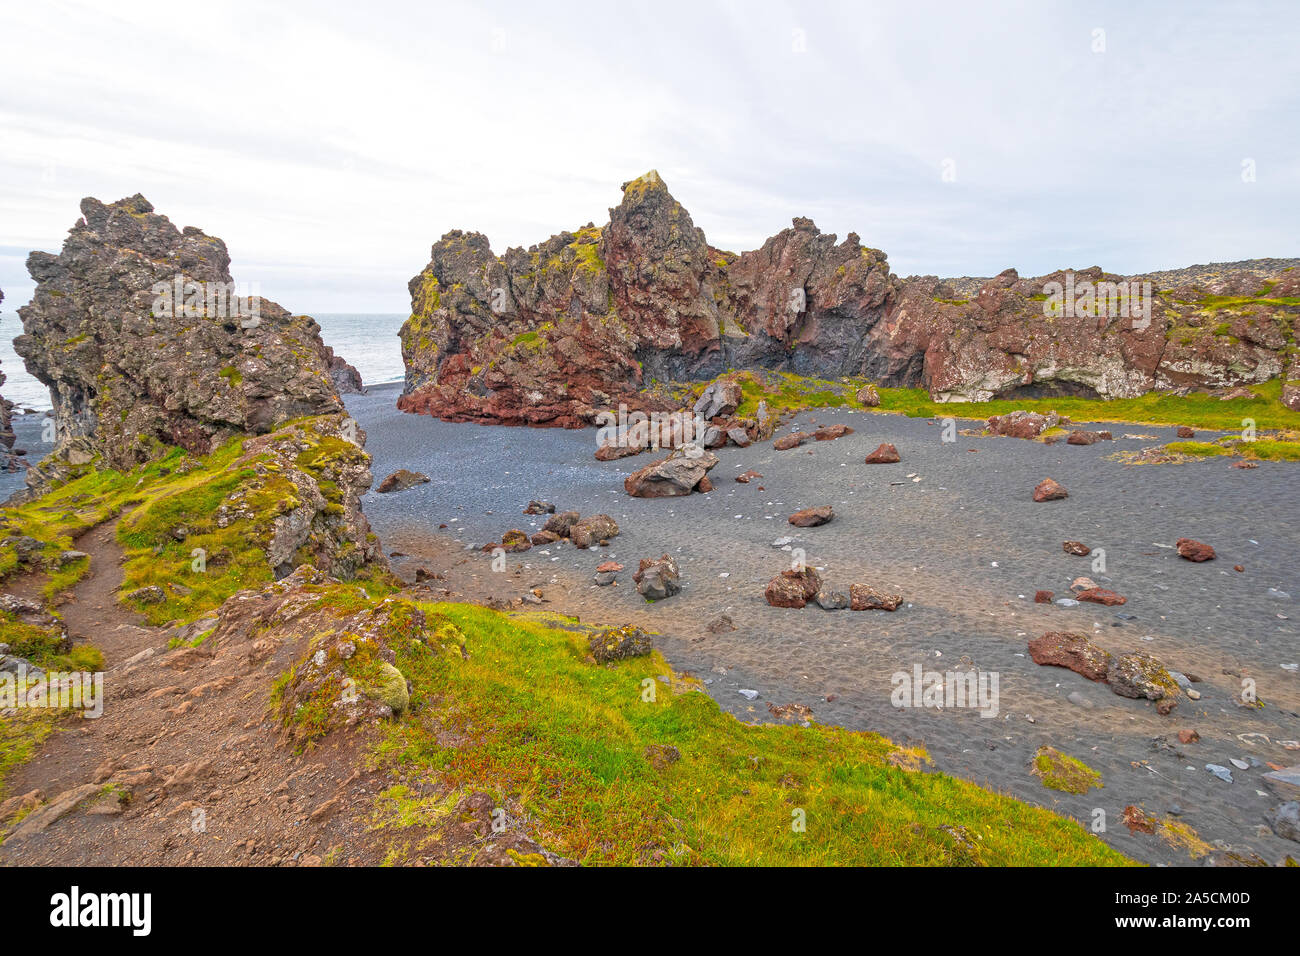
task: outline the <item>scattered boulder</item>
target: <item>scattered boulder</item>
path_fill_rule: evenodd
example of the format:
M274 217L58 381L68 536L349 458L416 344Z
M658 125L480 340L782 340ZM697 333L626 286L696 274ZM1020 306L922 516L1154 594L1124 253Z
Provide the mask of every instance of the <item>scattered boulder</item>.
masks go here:
M1184 729L1179 731L1177 735L1180 743L1185 745L1200 741L1199 733L1192 729Z
M537 500L532 500L524 510L522 514L529 515L553 514L557 511L555 505L549 502Z
M824 441L833 440L851 433L855 430L845 424L834 424L836 425L823 426L818 428L813 432L813 436L816 441Z
M1092 431L1077 429L1072 431L1067 438L1067 444L1072 445L1092 445L1099 441L1103 441L1114 440L1110 431Z
M1034 599L1035 603L1044 604L1050 604L1054 599L1054 592L1049 590L1036 590Z
M126 600L141 604L154 604L163 603L166 599L166 593L162 587L155 585L150 585L128 592L125 596Z
M647 466L627 477L624 483L626 492L633 497L652 498L689 495L695 490L708 471L717 465L719 460L715 454L697 448L698 454L679 452L665 459Z
M705 625L705 630L711 634L716 634L729 632L737 629L729 615L724 613L719 615Z
M403 491L420 484L429 483L431 479L427 475L405 469L399 469L386 477L376 488L377 493L385 494Z
M1068 491L1052 478L1046 478L1034 488L1033 497L1034 502L1043 502L1063 499L1068 497Z
M1091 549L1086 545L1078 541L1065 541L1063 544L1063 550L1068 554L1079 556L1086 556L1091 553Z
M1143 698L1160 702L1170 701L1160 713L1166 713L1171 710L1181 693L1177 682L1157 659L1147 653L1137 652L1117 658L1110 664L1107 682L1115 694L1134 699Z
M628 658L648 655L652 651L653 647L648 635L640 628L634 625L627 625L617 628L611 628L591 637L589 641L589 653L599 663L608 663Z
M1031 658L1037 665L1065 667L1092 681L1106 682L1112 658L1111 654L1096 645L1085 635L1073 633L1049 632L1030 641L1028 647Z
M509 553L520 553L530 550L533 545L527 532L517 529L512 529L503 534L500 543L502 548Z
M1177 438L1182 439L1190 439L1195 438L1195 432L1191 427L1185 426L1178 426L1176 433Z
M720 379L709 384L694 405L693 410L707 421L719 416L732 416L744 400L743 392L739 383L732 379Z
M1180 557L1193 562L1201 562L1212 560L1216 557L1215 549L1210 545L1188 538L1179 538L1176 542L1177 553Z
M622 564L614 561L606 561L597 567L594 577L594 582L600 586L607 586L614 583L618 573L624 569Z
M568 511L553 514L544 522L543 531L555 534L560 538L567 538L573 525L580 520L580 513L576 511Z
M1001 416L993 416L987 420L987 431L990 435L1026 439L1036 439L1046 430L1059 424L1060 418L1055 412L1045 415L1020 410L1016 410Z
M1282 804L1268 814L1267 821L1271 829L1279 836L1300 843L1300 802L1290 801Z
M546 530L542 530L533 534L530 538L533 547L542 546L554 543L562 539L559 534Z
M658 559L644 559L640 561L638 569L633 578L639 593L648 600L660 600L675 595L680 591L679 574L676 562L665 553Z
M651 744L644 748L643 755L653 768L658 771L663 771L681 759L680 751L675 746L658 744Z
M868 384L857 391L855 397L858 402L867 407L878 407L880 403L880 397L877 389L874 385Z
M582 519L572 525L569 530L569 537L574 546L581 549L587 549L618 535L619 528L616 522L606 514L597 514Z
M801 445L812 437L812 433L800 431L792 433L775 440L772 445L775 450L789 450Z
M873 452L866 456L865 463L869 464L884 463L897 463L902 460L895 446L890 443L881 443Z
M796 512L788 517L789 523L797 527L813 527L825 524L833 519L833 506L827 505L807 508Z
M748 470L740 475L736 476L735 481L739 483L748 483L755 479L761 479L763 475L752 470Z
M843 592L822 588L817 593L814 598L817 604L824 610L837 610L846 608L849 604L848 598Z
M903 599L901 595L884 593L867 584L855 584L850 586L850 608L855 611L870 610L876 610L895 611L901 604Z
M1125 604L1128 599L1111 590L1099 587L1093 587L1078 592L1076 596L1078 600L1109 606L1117 606Z
M800 571L791 569L783 571L769 582L765 589L765 597L770 606L788 608L802 608L821 590L821 580L817 572L810 567Z

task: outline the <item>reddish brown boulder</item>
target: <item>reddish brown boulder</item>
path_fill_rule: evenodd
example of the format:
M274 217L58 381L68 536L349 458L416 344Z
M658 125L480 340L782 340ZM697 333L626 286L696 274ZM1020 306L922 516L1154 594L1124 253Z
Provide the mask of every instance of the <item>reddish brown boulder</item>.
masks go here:
M1106 681L1112 657L1108 652L1092 643L1086 635L1057 632L1049 632L1030 641L1028 647L1031 659L1040 666L1055 666L1067 668L1093 681Z
M405 469L400 469L387 476L375 489L377 493L384 494L403 491L422 483L430 483L430 478L422 473L412 471Z
M1080 592L1076 595L1079 600L1109 606L1116 606L1125 604L1127 599L1115 592L1101 587L1094 587Z
M1086 545L1078 541L1065 541L1063 544L1063 550L1068 554L1079 556L1086 556L1091 553L1091 549Z
M880 397L878 391L874 385L868 384L857 391L855 397L858 402L867 407L878 407L880 404Z
M1185 729L1178 732L1178 739L1181 744L1190 744L1200 741L1199 733L1193 729Z
M619 528L616 522L606 514L598 514L586 517L573 524L569 531L570 540L577 548L588 549L619 534Z
M610 461L638 454L644 450L642 447L630 444L611 443L599 446L594 456L598 461Z
M696 491L700 493L708 493L712 491L714 487L709 477L706 475L700 479L700 480L696 487Z
M1194 562L1202 562L1214 559L1216 555L1215 549L1210 545L1188 538L1181 538L1176 541L1177 554L1184 559Z
M1091 431L1078 429L1071 432L1067 439L1067 444L1074 445L1090 445L1099 441L1112 440L1112 436L1110 432L1104 431Z
M795 432L778 439L773 442L773 448L777 450L789 450L799 446L812 437L812 434L807 432Z
M773 578L765 588L765 598L769 604L776 607L801 608L821 590L821 580L816 571L807 567L803 571L787 570Z
M825 426L817 428L813 433L814 440L823 441L833 440L848 434L852 434L854 430L849 426L841 424Z
M822 525L833 519L833 510L831 505L807 508L790 515L788 520L790 524L799 527L813 527Z
M504 550L510 553L520 553L529 550L532 546L529 535L524 531L517 529L512 529L502 535L501 546Z
M880 463L897 463L902 460L895 446L889 443L881 443L878 448L865 458L865 463L869 464Z
M1182 439L1191 439L1195 437L1195 431L1191 428L1187 426L1178 426L1176 434L1177 438Z
M889 594L878 590L869 585L861 584L852 584L850 588L850 608L855 611L874 610L895 611L901 604L904 598L899 594Z
M736 476L735 481L739 483L748 483L754 479L764 477L760 474L752 470L749 470L740 475Z
M1052 478L1046 478L1035 487L1032 499L1036 502L1043 502L1063 499L1069 496L1066 489Z
M1054 598L1054 592L1047 590L1037 590L1034 599L1035 603L1044 604L1049 604L1053 602Z
M551 515L544 524L543 531L553 533L559 537L568 537L572 526L581 519L578 511L567 511Z
M562 539L559 535L551 531L543 530L533 534L530 539L533 546L539 546L551 544Z
M1059 417L1054 413L1046 416L1021 410L1016 410L1005 415L990 417L987 422L987 432L992 435L1028 439L1037 438L1045 430L1059 424Z
M598 573L603 573L617 572L624 569L623 565L615 561L605 561L595 569Z

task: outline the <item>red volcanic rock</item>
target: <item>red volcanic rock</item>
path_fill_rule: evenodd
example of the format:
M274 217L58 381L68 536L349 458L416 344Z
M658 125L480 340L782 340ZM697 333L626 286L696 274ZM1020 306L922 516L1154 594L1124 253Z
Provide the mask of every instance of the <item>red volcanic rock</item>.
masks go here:
M551 544L561 540L561 536L551 531L543 530L533 534L529 539L534 547Z
M720 368L757 371L795 364L802 373L826 378L871 377L880 387L925 386L937 402L1065 396L1120 398L1190 388L1221 392L1283 377L1282 402L1300 409L1296 369L1287 367L1291 317L1277 299L1295 295L1296 277L1279 265L1127 278L1093 269L1022 278L1013 268L985 281L891 276L886 256L851 233L841 242L802 217L755 249L738 255L713 248L656 172L628 182L605 227L592 224L498 256L480 233L450 231L432 246L429 264L411 281L412 313L401 334L407 386L398 407L454 420L577 427L624 403L630 412L672 411L664 394L642 390L646 381L704 381ZM745 395L731 374L707 387L698 404L706 420L734 415ZM1202 322L1197 314L1223 293L1256 297L1250 310L1224 314L1225 323ZM1012 423L1004 433L1036 438L1046 425ZM856 395L862 405L876 406L880 393L869 385ZM749 433L752 440L766 440L760 428Z
M641 446L611 443L600 446L593 456L600 461L610 461L638 454L644 450Z
M790 524L799 527L813 527L822 525L833 519L833 510L831 505L813 507L801 510L791 515L788 520Z
M895 446L889 443L882 443L870 454L865 459L865 463L869 464L880 463L897 463L902 460Z
M1176 541L1177 552L1181 558L1194 562L1202 562L1214 559L1216 555L1215 549L1210 545L1188 538L1181 538Z
M854 430L849 426L841 424L823 426L818 428L814 431L813 436L817 441L824 441L833 440L848 434L851 434Z
M605 561L595 569L597 573L608 573L620 571L624 569L623 565L614 561Z
M993 435L1026 439L1038 438L1046 429L1057 426L1060 417L1053 413L1047 415L1017 410L1002 416L993 416L987 420L987 431Z
M901 604L903 600L902 595L885 593L865 584L852 584L850 588L850 608L855 611L874 610L895 611Z
M812 437L812 433L804 432L795 432L778 439L773 442L773 448L777 450L789 450L799 446Z
M552 514L544 524L543 531L553 533L559 537L564 538L568 537L572 526L581 519L578 511L567 511L560 513Z
M586 517L572 524L569 530L568 536L574 545L580 549L588 549L619 534L619 528L616 522L608 515L598 514Z
M1195 437L1195 431L1191 428L1187 426L1178 426L1176 433L1177 438L1182 439L1191 439Z
M430 478L424 474L404 469L399 469L386 477L375 489L377 493L383 494L404 491L418 484L430 482Z
M510 553L519 553L529 550L532 546L529 535L523 530L513 529L502 535L501 546L504 550Z
M1046 604L1052 603L1054 599L1054 592L1047 590L1037 590L1034 599L1035 603Z
M1243 460L1234 463L1231 467L1237 469L1254 469L1259 467L1258 463L1253 461L1247 461Z
M1239 565L1234 565L1234 571L1239 572L1244 572L1245 569L1243 565L1237 564Z
M1067 439L1067 444L1074 445L1090 445L1099 441L1112 440L1112 436L1110 432L1104 431L1096 431L1080 430L1076 429L1071 432Z
M1127 599L1115 592L1104 588L1095 587L1081 591L1076 595L1078 600L1109 606L1116 606L1125 604Z
M1034 488L1033 499L1036 503L1063 499L1069 496L1067 490L1053 479L1047 477Z
M1192 729L1185 729L1178 732L1178 739L1181 744L1190 744L1200 741L1199 733Z
M821 590L821 580L816 571L807 567L803 571L787 570L773 578L765 588L765 598L769 604L776 607L801 608Z
M1080 541L1067 541L1063 543L1063 550L1068 554L1079 556L1086 556L1091 553L1091 549Z
M708 493L712 491L714 487L709 477L706 475L701 478L696 487L696 491L703 493Z
M1057 666L1069 669L1093 681L1106 681L1112 657L1108 652L1094 644L1085 635L1059 632L1049 632L1030 641L1028 647L1031 658L1035 663L1044 666Z
M748 483L754 479L764 477L760 474L752 470L748 470L740 475L736 476L735 481L739 483Z

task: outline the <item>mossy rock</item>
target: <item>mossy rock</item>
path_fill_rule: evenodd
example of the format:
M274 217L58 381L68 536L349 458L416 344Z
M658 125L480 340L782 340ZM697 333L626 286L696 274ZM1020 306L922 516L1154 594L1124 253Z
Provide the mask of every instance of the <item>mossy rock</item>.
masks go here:
M375 673L372 679L362 684L360 689L364 694L389 706L395 714L403 713L409 705L409 693L405 676L393 665L383 661L377 661L375 667Z

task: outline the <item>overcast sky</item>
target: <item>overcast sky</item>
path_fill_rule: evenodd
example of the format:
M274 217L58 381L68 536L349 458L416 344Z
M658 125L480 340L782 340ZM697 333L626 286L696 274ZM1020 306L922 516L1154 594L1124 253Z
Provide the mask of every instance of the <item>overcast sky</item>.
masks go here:
M109 201L141 191L178 225L195 225L227 241L236 279L298 312L407 312L406 281L427 262L430 244L451 227L483 231L498 253L607 216L623 182L655 167L714 245L737 251L755 247L799 214L886 251L897 274L990 275L1014 264L1025 275L1097 264L1122 274L1203 262L1300 254L1300 13L1295 3L828 3L690 2L358 3L106 3L0 0L0 282L9 312L31 297L23 260L30 249L58 250L84 195Z

